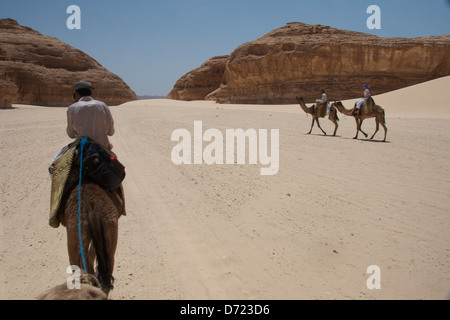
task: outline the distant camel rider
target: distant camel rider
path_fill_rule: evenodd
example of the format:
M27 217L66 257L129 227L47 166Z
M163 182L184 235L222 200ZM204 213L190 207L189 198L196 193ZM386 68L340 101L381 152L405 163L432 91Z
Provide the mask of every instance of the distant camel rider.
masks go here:
M368 84L364 84L365 89L362 99L358 101L355 105L355 115L358 116L361 108L362 104L370 98L372 94L372 91Z
M84 137L88 137L108 150L112 150L113 146L109 141L108 136L112 136L115 132L113 118L109 108L103 101L94 100L91 96L94 88L90 82L80 81L74 87L74 98L76 102L69 106L67 112L67 132L68 136L76 141L83 139ZM58 154L53 159L52 165L48 168L51 174L54 162L64 154L69 148L70 145L62 148Z
M321 105L326 104L326 114L330 113L329 112L330 106L328 102L328 98L326 93L325 90L322 90L322 98L320 99L316 99L316 104L318 108ZM312 110L315 111L315 109Z
M324 89L322 92L322 97L321 99L317 99L316 102L318 104L323 104L328 102L327 94L326 93Z
M313 110L313 113L315 113L318 107L322 104L328 103L327 102L328 100L325 90L322 90L322 98L320 99L316 99L316 105L314 105L312 106Z

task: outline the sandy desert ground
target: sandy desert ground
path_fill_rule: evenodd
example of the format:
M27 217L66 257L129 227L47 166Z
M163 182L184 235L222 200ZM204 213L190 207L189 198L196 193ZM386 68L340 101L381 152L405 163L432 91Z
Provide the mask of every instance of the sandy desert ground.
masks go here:
M385 107L388 130L387 143L382 143L382 128L373 141L352 139L355 133L355 121L341 114L337 137L323 136L317 127L307 136L311 120L297 105L277 106L223 105L202 101L143 100L111 107L117 131L111 139L115 151L126 167L127 176L124 182L128 215L120 219L119 238L114 275L116 280L111 299L149 299L153 300L204 299L290 299L450 299L450 123L450 76L419 85L375 97L377 103ZM0 299L33 299L47 289L65 282L68 263L65 228L52 229L48 224L50 181L47 168L53 155L70 140L66 135L66 109L16 105L13 110L0 110L0 199L1 224L0 253ZM181 127L192 132L195 120L203 121L203 129L279 129L279 173L271 176L260 176L261 165L175 165L171 160L172 148L178 143L170 141L172 132ZM377 265L381 272L381 289L369 290L367 267ZM375 128L374 120L366 120L363 127L371 134ZM330 134L334 126L326 119L321 119L322 127ZM343 104L350 108L353 100Z

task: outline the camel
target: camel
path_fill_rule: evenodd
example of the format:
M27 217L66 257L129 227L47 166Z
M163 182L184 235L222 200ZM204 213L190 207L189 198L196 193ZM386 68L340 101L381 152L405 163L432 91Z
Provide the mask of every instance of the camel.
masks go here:
M321 128L319 121L319 118L324 118L326 114L320 115L319 112L319 106L314 105L310 107L307 107L302 97L296 97L301 107L305 113L312 115L312 121L311 128L308 134L311 134L313 128L316 121L318 126L325 136L326 135L327 135L325 131ZM338 123L339 119L338 117L336 108L332 107L331 106L328 119L334 123L335 125L335 129L333 135L334 136L336 136L336 134L338 127ZM326 105L321 105L321 107L326 107Z
M365 102L360 108L361 114L357 116L354 112L354 109L346 109L342 103L343 102L335 102L331 105L338 109L342 113L348 116L352 116L355 118L357 129L356 135L353 139L358 139L359 130L365 135L366 139L368 136L361 128L362 124L365 119L371 118L375 118L376 124L376 129L374 133L370 139L372 140L375 136L379 129L379 125L383 126L385 132L383 142L385 142L388 129L387 130L385 118L385 113L384 109L380 106L374 103L373 99L370 99L369 102ZM370 112L363 112L364 108L367 103L372 107Z
M103 189L98 185L86 179L82 184L81 189L81 237L85 255L86 272L90 274L95 274L94 263L97 259L97 277L100 283L101 288L107 296L113 288L113 279L114 257L117 246L118 238L118 222L120 215L124 210L124 202L116 191L110 191ZM67 228L67 242L70 265L74 265L83 270L84 266L80 252L78 222L78 210L79 188L78 183L71 183L72 187L62 203L58 218L61 224ZM78 171L74 168L73 181L77 181Z

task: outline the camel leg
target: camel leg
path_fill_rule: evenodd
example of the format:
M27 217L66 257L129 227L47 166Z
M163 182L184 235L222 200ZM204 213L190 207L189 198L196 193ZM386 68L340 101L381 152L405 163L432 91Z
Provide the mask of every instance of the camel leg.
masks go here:
M337 131L338 127L338 123L337 110L335 110L331 109L329 117L328 117L331 122L335 125L335 129L333 135L334 136L336 136Z
M383 142L386 142L386 138L388 129L387 128L384 122L380 122L382 126L383 127L385 132Z
M78 266L81 270L83 268L81 258L79 251L79 247L78 234L77 230L68 227L67 230L67 240L69 259L70 265Z
M325 131L321 128L319 121L318 117L317 119L316 117L317 124L321 131L322 131L324 135L327 135Z
M80 269L84 269L79 244L79 236L77 226L67 227L67 243L68 247L69 261L70 265L74 265L79 267ZM86 264L87 272L94 275L94 260L95 256L96 255L92 256L92 250L88 250L91 239L87 234L86 230L82 230L82 238L83 246L85 254L85 260Z
M315 118L313 118L310 130L307 134L311 134L312 130L314 126L315 120Z
M88 273L92 273L94 276L95 272L95 266L96 252L92 243L89 247L88 251L86 251L88 249L85 249L86 256L86 262L88 270ZM91 269L92 271L92 272L90 271ZM84 241L83 244L84 246Z
M114 221L113 223L108 223L104 225L106 238L107 242L106 244L109 256L110 266L111 273L114 269L114 267L115 259L114 259L118 241L118 221Z
M364 120L362 119L360 119L359 124L359 131L361 131L367 139L368 135L368 134L363 131L362 128L362 124Z
M333 135L334 136L336 136L337 131L338 127L338 123L336 119L330 119L334 124L335 125L335 129Z
M376 125L376 129L374 133L370 139L373 140L374 137L379 130L379 123L378 119L375 118Z
M358 137L360 129L359 119L355 117L356 125L356 129L357 129L355 137L352 139L358 139Z
M114 281L113 272L115 260L114 258L117 246L118 240L118 221L107 222L103 220L104 221L101 225L103 235L102 237L104 241L102 245L101 253L97 251L97 259L101 260L102 263L98 262L98 277L100 282L102 286L102 290L107 294L113 289L113 283Z

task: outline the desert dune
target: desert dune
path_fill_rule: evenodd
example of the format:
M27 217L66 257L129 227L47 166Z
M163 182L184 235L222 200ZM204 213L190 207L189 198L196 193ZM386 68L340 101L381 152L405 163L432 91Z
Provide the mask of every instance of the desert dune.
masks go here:
M116 281L110 299L178 300L183 299L271 299L275 300L332 299L450 299L450 76L373 97L385 109L388 131L386 143L379 142L383 136L382 129L373 141L364 139L354 140L355 120L340 113L340 125L336 137L323 136L317 127L308 136L311 120L297 105L223 105L208 101L141 100L111 107L117 133L110 140L127 173L124 183L128 215L119 220L119 237L114 274ZM67 278L68 259L65 228L52 229L49 225L50 180L47 168L56 151L71 141L66 134L66 109L15 104L12 110L0 110L0 206L1 218L0 267L1 280L0 299L33 299ZM194 133L194 121L203 121L203 131L212 128L224 132L228 129L279 129L279 171L276 175L262 176L259 171L263 164L189 164L175 165L171 159L171 151L178 143L170 140L174 130L182 128ZM381 289L368 289L369 266L379 266ZM364 121L363 129L370 134L375 130L374 119ZM320 119L322 127L331 134L334 127L328 119ZM343 101L348 109L356 100Z

